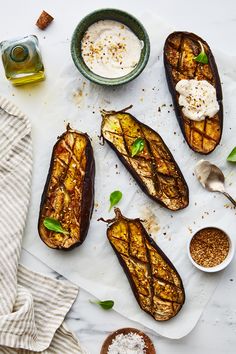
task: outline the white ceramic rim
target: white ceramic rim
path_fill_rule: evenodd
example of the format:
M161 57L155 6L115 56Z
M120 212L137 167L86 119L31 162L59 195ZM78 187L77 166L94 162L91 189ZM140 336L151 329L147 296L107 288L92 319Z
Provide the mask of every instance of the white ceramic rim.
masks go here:
M202 271L209 273L214 273L220 271L224 269L229 265L232 260L234 256L235 251L235 247L234 242L227 232L217 227L213 226L207 226L207 227L200 229L191 237L190 238L187 243L187 250L188 256L192 264L197 268ZM227 256L223 262L216 266L212 267L204 267L196 263L193 259L190 252L190 244L193 238L196 234L199 231L205 229L205 228L214 228L219 230L225 233L228 238L229 242L229 251Z

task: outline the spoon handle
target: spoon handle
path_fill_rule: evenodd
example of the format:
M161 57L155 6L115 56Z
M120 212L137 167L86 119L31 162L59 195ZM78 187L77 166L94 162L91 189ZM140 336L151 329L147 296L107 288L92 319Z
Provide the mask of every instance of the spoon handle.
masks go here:
M223 193L232 203L236 208L236 202L227 192L223 192Z

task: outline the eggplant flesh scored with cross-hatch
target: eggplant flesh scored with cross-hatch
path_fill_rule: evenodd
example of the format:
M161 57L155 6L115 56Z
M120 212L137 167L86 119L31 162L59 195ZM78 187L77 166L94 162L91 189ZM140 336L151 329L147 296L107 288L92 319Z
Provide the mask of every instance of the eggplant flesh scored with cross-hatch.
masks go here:
M158 133L146 125L142 123L124 110L116 112L114 111L102 111L102 119L101 133L103 137L113 149L119 158L135 179L141 188L148 196L168 209L175 211L187 207L189 202L189 193L187 184L181 172L170 151ZM142 138L144 142L144 149L136 155L132 157L132 146L137 138Z
M214 57L208 44L202 39L193 33L185 32L174 32L167 37L164 47L164 62L166 77L171 95L173 100L176 116L183 134L190 148L196 152L203 154L208 154L214 150L219 143L221 138L223 127L223 116L222 93L221 84L217 68ZM179 94L175 88L177 83L182 79L189 80L193 79L198 80L207 80L216 90L216 96L219 106L219 111L211 118L206 117L203 121L194 121L188 118L183 114L182 109L178 102L179 98ZM193 59L201 53L201 47L201 43L208 58L208 64L203 64Z
M59 137L53 149L49 172L42 196L38 226L39 234L42 240L51 248L67 250L80 245L84 240L87 234L94 205L94 187L95 165L91 143L88 135L71 129L68 124L67 131ZM59 221L62 227L68 234L60 233L48 230L44 225L44 220L48 217L55 219Z
M178 313L185 301L185 294L182 281L177 271L171 262L148 234L141 222L140 219L129 219L123 216L118 208L115 208L116 217L111 220L106 220L109 224L107 231L107 237L119 260L119 261L125 272L137 301L142 310L148 313L157 321L165 321L170 319Z

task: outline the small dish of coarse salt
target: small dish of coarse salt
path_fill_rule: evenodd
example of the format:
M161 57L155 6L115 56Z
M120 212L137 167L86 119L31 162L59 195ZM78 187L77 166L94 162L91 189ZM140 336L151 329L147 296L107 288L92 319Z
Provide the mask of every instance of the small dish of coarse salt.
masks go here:
M103 344L100 354L156 354L154 346L150 338L146 334L141 331L134 328L123 328L116 331L109 335Z

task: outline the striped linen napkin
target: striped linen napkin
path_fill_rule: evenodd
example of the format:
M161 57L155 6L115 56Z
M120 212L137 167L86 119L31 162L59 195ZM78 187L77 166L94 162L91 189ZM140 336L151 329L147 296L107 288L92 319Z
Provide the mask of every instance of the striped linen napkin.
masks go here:
M22 239L30 196L32 161L32 152L31 129L28 119L13 105L5 99L0 98L0 353L7 354L19 353L28 354L36 352L46 354L74 354L83 353L78 341L63 323L65 316L71 307L78 293L78 289L66 281L58 281L32 271L19 264Z

